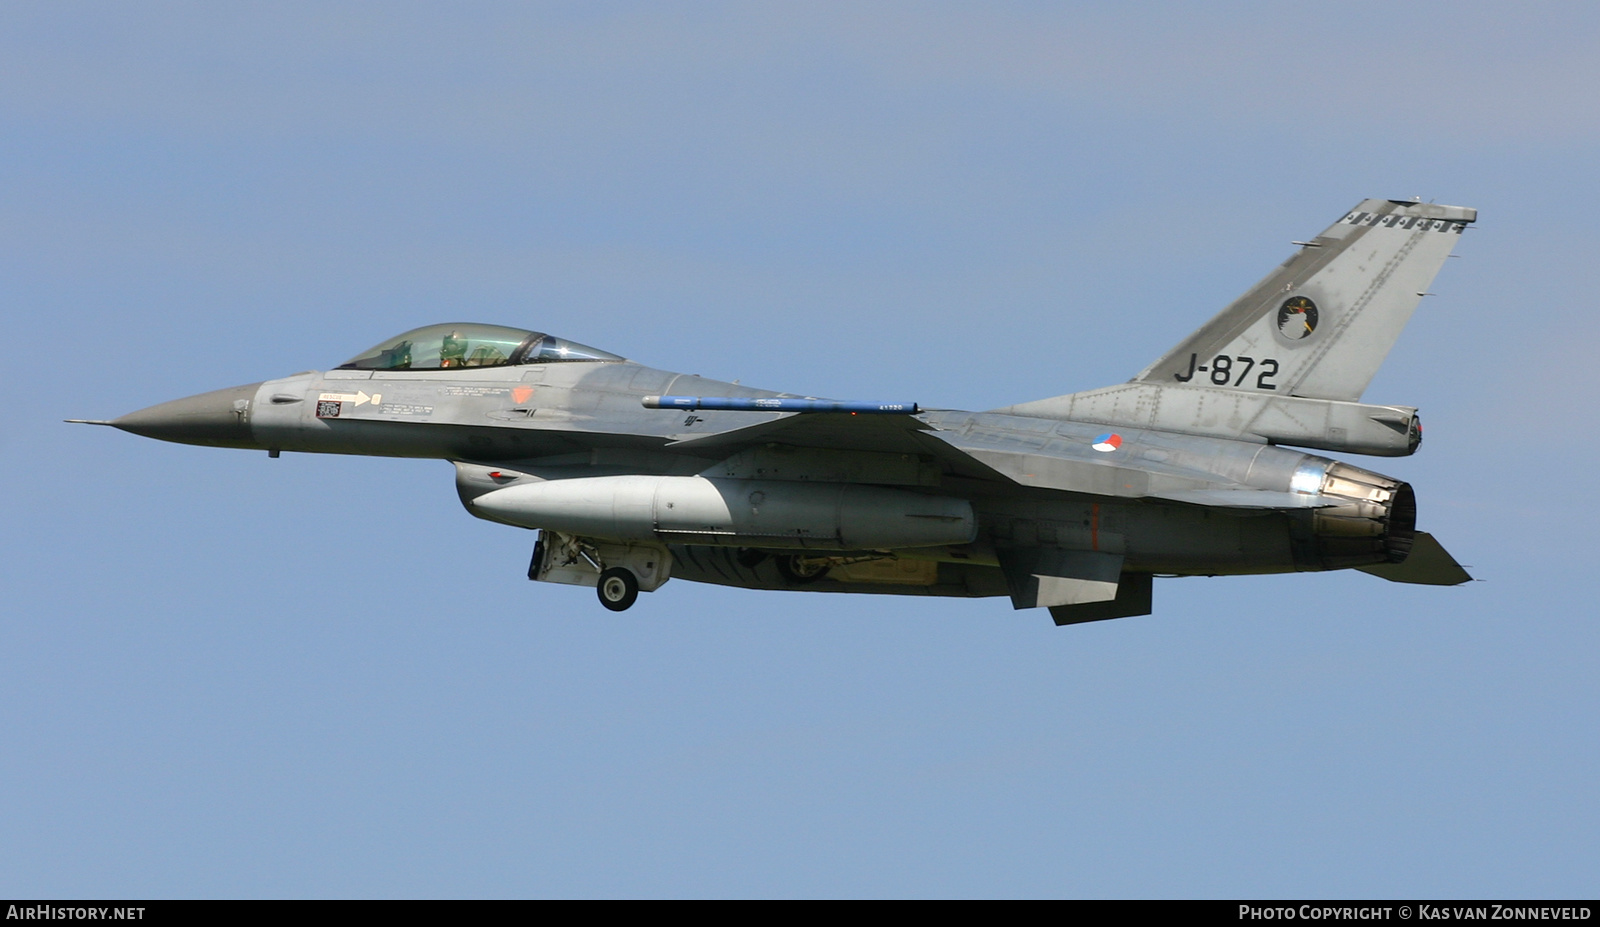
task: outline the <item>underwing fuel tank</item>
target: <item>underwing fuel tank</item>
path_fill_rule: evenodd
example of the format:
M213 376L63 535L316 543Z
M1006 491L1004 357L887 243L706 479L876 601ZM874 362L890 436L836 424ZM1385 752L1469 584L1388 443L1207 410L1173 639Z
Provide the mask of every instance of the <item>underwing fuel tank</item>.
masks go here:
M582 536L624 540L822 550L865 550L910 548L969 543L976 535L976 518L968 501L858 484L633 475L577 478L516 484L478 496L466 503L483 517L524 527L549 529Z

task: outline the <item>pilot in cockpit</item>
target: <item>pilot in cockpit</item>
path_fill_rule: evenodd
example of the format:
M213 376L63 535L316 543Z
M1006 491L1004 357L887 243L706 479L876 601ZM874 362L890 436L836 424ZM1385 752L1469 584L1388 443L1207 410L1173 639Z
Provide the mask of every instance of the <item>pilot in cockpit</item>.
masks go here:
M428 370L502 367L512 363L525 364L577 361L600 362L624 360L619 356L590 347L528 330L472 323L447 323L415 329L390 339L342 365L342 369L371 370Z
M453 330L442 339L440 354L440 368L462 367L466 360L467 340L461 337L459 330Z

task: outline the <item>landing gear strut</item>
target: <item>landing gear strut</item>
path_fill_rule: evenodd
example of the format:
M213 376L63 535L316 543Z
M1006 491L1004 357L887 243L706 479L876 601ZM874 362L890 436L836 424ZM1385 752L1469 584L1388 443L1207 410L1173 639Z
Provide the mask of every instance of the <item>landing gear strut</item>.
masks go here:
M540 532L529 570L529 579L533 580L595 587L602 606L612 611L622 611L632 607L641 592L654 592L671 577L672 554L665 544L633 542L570 535L545 529Z
M615 567L602 571L597 586L598 597L603 606L612 611L624 611L634 604L639 594L639 583L633 572L623 567Z
M775 564L780 575L792 585L805 585L816 581L828 573L830 565L827 561L807 558L797 555L788 555L775 558Z

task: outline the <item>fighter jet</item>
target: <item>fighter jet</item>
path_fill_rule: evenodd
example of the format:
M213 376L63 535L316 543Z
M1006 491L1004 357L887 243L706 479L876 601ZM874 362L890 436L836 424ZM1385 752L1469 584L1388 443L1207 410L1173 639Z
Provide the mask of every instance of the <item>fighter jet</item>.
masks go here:
M924 408L913 402L845 402L757 389L658 369L548 333L477 323L436 324L387 339L333 369L205 393L98 422L138 435L187 444L284 452L435 458L451 461L461 503L478 517L535 531L529 579L592 586L605 607L619 612L672 578L767 590L1009 598L1015 609L1045 608L1058 625L1150 614L1154 577L1353 569L1396 582L1453 585L1471 578L1417 522L1416 494L1406 482L1301 449L1385 457L1412 455L1423 437L1415 407L1362 403L1361 396L1476 210L1399 200L1362 201L1194 333L1125 383L982 412Z

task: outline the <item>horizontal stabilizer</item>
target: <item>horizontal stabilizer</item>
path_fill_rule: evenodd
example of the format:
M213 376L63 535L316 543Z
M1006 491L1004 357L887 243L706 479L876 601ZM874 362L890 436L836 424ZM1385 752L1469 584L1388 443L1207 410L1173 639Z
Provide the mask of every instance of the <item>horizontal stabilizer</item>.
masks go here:
M1383 564L1359 567L1360 571L1394 582L1433 585L1457 585L1468 582L1473 579L1430 534L1418 531L1415 535L1410 553L1403 562L1395 564Z
M1319 494L1246 489L1214 489L1210 490L1185 490L1151 493L1151 497L1192 504L1213 507L1273 510L1323 508L1347 504L1349 500L1335 499Z

